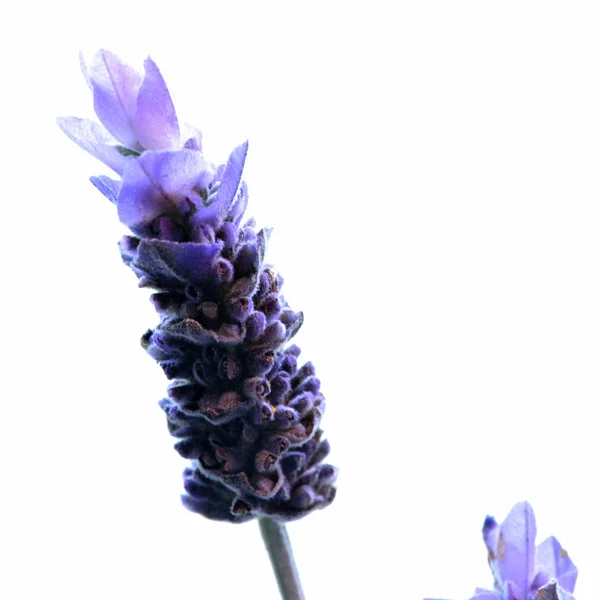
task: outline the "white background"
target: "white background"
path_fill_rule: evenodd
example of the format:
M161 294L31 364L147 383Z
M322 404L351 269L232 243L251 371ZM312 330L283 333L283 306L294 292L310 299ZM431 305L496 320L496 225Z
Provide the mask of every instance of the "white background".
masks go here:
M288 526L308 599L468 598L476 585L492 585L479 529L487 512L502 519L515 502L528 498L537 513L540 537L555 534L580 568L577 600L600 599L598 456L600 257L600 10L596 2L220 2L73 2L59 1L11 4L0 18L2 54L2 380L0 534L0 598L12 599L277 599L276 586L255 523L237 526L209 522L180 507L182 459L174 452L158 402L167 386L163 374L139 346L140 336L157 318L133 274L121 264L116 243L123 231L111 204L88 183L88 176L108 171L68 140L54 123L57 115L92 116L90 93L79 70L77 52L105 47L138 64L150 53L162 69L181 118L203 128L207 155L216 162L246 137L251 142L245 177L251 190L248 215L275 229L268 257L284 275L287 301L306 314L297 342L316 365L329 406L322 425L332 445L331 461L341 468L338 497L332 507Z

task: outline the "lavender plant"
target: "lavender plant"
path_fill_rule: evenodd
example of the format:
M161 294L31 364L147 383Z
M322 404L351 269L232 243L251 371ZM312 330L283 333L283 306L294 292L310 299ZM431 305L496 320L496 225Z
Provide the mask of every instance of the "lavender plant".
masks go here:
M290 342L302 324L303 314L292 309L281 294L283 279L264 259L270 230L257 230L253 219L243 221L249 197L242 175L248 147L247 141L234 149L225 164L214 165L203 155L201 131L179 123L168 89L156 64L147 57L143 75L106 50L99 51L89 66L81 62L99 122L71 117L58 119L59 126L73 141L113 170L120 177L93 176L90 182L116 206L119 219L132 232L120 241L121 258L136 274L139 286L153 289L151 300L159 316L159 324L142 335L142 346L156 360L171 383L160 404L179 455L191 462L184 472L183 506L210 519L239 523L258 518L283 599L304 598L284 524L330 505L335 496L336 468L323 462L330 449L319 426L326 405L312 363L298 364L300 349ZM502 524L487 516L482 530L494 579L494 590L477 589L471 600L571 600L578 570L553 536L535 547L536 525L532 508L525 502L516 505Z
M180 126L169 92L157 65L147 57L142 75L107 50L99 51L89 66L81 59L82 69L93 96L94 109L100 123L73 117L59 118L59 126L73 141L113 170L120 177L91 176L93 185L116 206L119 219L132 232L120 241L121 258L136 274L139 286L154 289L151 300L159 316L159 324L142 335L142 346L157 361L170 381L167 397L159 401L179 455L191 462L184 472L183 506L208 518L238 524L258 517L283 598L303 598L284 524L330 504L335 496L336 468L323 462L330 449L319 426L326 405L312 363L299 364L300 348L289 343L303 323L303 314L292 309L281 294L283 279L264 259L270 230L257 230L252 219L243 221L249 195L242 174L248 148L247 141L234 149L225 164L214 165L203 155L201 131L189 126Z
M493 517L486 517L482 531L485 544L488 550L488 561L494 577L494 591L477 588L474 596L469 600L575 600L572 595L579 571L555 537L549 537L535 547L536 527L535 516L529 503L521 502L514 506L500 526Z

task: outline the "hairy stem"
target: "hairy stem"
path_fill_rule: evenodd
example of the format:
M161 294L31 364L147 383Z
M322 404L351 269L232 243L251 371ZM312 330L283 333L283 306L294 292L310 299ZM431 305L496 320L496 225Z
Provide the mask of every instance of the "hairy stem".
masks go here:
M284 600L305 600L298 572L296 567L288 534L284 523L275 520L268 517L259 518L259 525L265 546L269 555L282 598Z

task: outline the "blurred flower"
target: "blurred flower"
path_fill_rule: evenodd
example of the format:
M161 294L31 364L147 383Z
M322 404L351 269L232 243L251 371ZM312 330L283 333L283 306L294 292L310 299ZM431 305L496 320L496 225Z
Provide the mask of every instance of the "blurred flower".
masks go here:
M237 522L267 515L282 520L297 519L334 501L336 468L322 462L330 450L319 427L325 404L312 363L298 365L299 347L288 344L303 323L302 313L291 310L281 293L283 278L264 260L270 230L256 230L253 219L241 224L249 197L242 175L248 148L247 141L234 149L226 163L216 167L203 158L198 131L179 148L177 122L169 94L155 64L147 58L145 79L107 51L100 51L86 76L93 91L95 111L108 133L96 124L70 118L58 122L68 136L123 176L120 181L104 176L92 177L93 184L117 206L118 217L133 232L120 242L122 258L139 279L139 286L156 290L151 297L161 322L142 337L142 344L171 380L167 397L160 402L179 453L192 462L184 472L184 506L209 518Z
M502 524L498 525L494 518L489 516L485 520L482 531L484 541L489 551L488 559L494 578L494 591L476 589L475 595L469 600L574 600L573 593L578 571L566 552L554 537L549 537L535 547L536 527L535 516L529 503L521 502L514 506Z

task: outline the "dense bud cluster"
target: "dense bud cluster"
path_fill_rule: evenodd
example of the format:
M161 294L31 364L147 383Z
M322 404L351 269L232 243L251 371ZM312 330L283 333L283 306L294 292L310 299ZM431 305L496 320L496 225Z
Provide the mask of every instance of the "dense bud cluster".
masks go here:
M175 227L161 216L153 229L158 232L154 239L126 236L121 243L123 261L135 271L140 285L158 290L150 297L161 318L159 326L143 335L142 344L171 380L167 396L160 404L167 416L170 433L179 440L174 448L194 464L184 472L185 506L210 518L243 521L262 513L292 520L331 503L334 493L335 468L321 462L330 450L319 428L325 402L312 363L298 365L299 347L287 344L302 324L302 313L293 312L281 294L283 278L264 262L268 231L255 231L253 220L242 226L235 220L235 210L216 232L208 224L202 230L203 242L169 240ZM185 218L180 218L176 231L179 238L191 239Z

